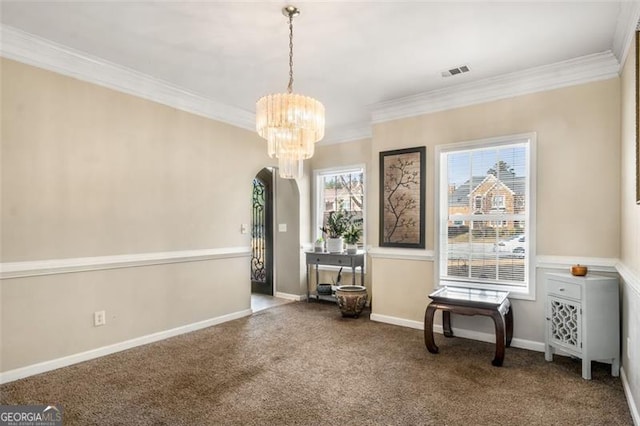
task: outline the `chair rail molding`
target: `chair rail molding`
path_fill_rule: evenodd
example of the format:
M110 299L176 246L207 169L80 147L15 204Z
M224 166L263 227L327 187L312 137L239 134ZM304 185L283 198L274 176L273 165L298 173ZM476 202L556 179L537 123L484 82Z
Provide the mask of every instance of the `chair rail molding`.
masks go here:
M367 254L372 258L388 259L411 260L434 261L435 255L433 250L413 249L386 247L372 247L367 250Z
M555 269L562 269L568 271L572 265L578 264L588 266L589 271L598 272L606 272L613 273L617 272L617 265L620 261L616 258L606 258L590 257L570 256L537 255L536 260L536 268Z
M37 276L58 274L143 266L200 261L241 257L250 257L250 247L229 247L227 248L220 248L164 252L144 253L120 255L73 258L0 263L0 276L1 280Z

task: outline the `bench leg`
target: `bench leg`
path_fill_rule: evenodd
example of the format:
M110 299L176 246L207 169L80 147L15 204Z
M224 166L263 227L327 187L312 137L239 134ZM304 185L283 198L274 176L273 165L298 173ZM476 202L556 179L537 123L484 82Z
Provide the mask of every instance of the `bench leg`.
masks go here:
M443 310L442 314L443 318L443 333L445 337L452 337L454 336L452 331L451 324L451 312L447 310Z
M430 353L438 353L439 349L435 343L433 333L433 325L434 315L436 310L435 306L430 304L427 308L425 312L424 327L424 334L425 344L427 348Z
M496 339L496 347L495 356L492 361L492 365L497 366L502 366L504 358L505 352L505 343L506 339L505 330L505 320L502 314L496 311L490 315L494 321L495 325Z
M506 347L510 347L511 345L513 333L513 312L511 307L509 307L509 309L505 316L506 330Z

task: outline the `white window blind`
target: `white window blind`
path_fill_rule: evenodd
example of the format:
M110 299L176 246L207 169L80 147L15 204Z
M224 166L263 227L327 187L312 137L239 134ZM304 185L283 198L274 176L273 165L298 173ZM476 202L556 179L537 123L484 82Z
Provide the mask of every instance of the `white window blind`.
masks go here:
M497 289L528 291L531 253L530 247L531 193L531 138L520 136L439 147L439 264L439 277L441 284Z

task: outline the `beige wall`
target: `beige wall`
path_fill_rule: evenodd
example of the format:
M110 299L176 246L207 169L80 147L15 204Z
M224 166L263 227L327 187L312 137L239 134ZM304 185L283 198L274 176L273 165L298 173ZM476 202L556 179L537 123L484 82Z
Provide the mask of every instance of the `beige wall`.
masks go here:
M40 260L249 246L249 235L240 233L240 224L250 224L250 195L252 179L261 168L270 164L263 141L251 132L51 72L3 59L2 64L2 223L2 262L23 262ZM250 308L249 260L238 257L197 262L2 280L2 357L0 370L4 371ZM106 309L108 322L104 327L92 327L93 311Z
M375 159L380 151L419 146L427 146L426 201L426 249L434 249L434 222L436 202L434 196L435 147L439 145L506 135L531 132L537 132L537 254L551 256L593 257L617 259L619 254L620 216L619 125L620 103L620 82L618 78L549 91L374 125L372 145L373 176L379 175ZM408 291L401 293L406 305L395 302L391 306L378 301L397 298L397 282L392 277L405 266L405 261L373 258L374 313L421 323L423 312L415 308L416 299L426 306L429 292L434 288L434 273L401 274ZM537 342L544 342L543 272L538 270L536 301L514 300L515 323L514 338ZM370 225L378 223L378 180L371 178L369 187L368 216ZM492 333L490 320L468 317L455 319L455 326L477 331ZM371 241L378 241L377 226L370 228ZM432 266L417 269L431 270Z
M275 282L275 292L285 293L291 295L301 295L300 266L301 251L300 246L300 193L298 189L298 183L292 179L283 179L277 176L277 170L275 190L277 194L276 201L275 250L275 267L276 271ZM286 231L282 233L279 229L279 224L286 225Z
M622 353L623 367L629 383L636 406L636 413L640 412L640 205L635 204L635 175L636 171L635 154L636 133L635 78L635 68L636 52L632 45L623 69L621 81L621 103L622 107L621 116L621 138L622 142L621 163L621 249L620 258L624 269L627 273L622 275ZM632 356L628 356L629 347ZM630 346L626 341L630 338Z
M359 140L336 144L318 145L316 147L314 156L311 160L311 165L313 169L323 169L327 168L348 166L360 164L366 164L368 174L369 172L371 157L371 139L368 138Z
M2 66L2 191L3 262L14 261L248 245L248 237L239 233L240 224L249 222L250 211L246 206L252 178L268 160L263 142L251 132L57 74L3 59Z

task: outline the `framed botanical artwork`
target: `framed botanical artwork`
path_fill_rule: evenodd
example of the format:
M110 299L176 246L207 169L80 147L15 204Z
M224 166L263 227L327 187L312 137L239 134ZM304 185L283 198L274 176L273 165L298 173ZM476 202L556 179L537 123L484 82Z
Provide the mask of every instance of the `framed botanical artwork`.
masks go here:
M379 152L380 193L380 207L379 246L413 248L425 248L425 185L426 147L421 147Z
M636 203L640 205L640 31L636 31L635 43L636 55L635 66L636 108Z

